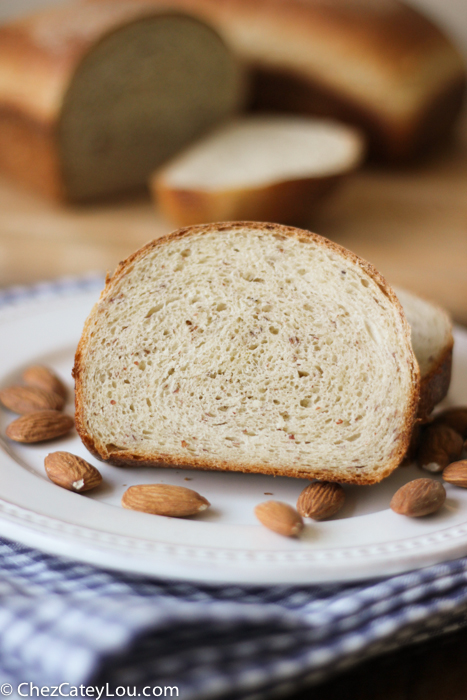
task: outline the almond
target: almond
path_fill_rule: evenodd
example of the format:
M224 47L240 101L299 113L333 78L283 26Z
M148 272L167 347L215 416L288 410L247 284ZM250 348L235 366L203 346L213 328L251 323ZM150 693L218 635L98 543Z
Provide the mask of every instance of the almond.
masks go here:
M460 460L452 463L445 468L442 475L443 480L449 483L463 488L467 488L467 460Z
M463 448L463 439L460 434L446 424L437 423L433 423L426 428L423 433L417 457L418 464L424 469L433 472L441 472L450 463L460 458Z
M62 397L62 399L66 399L68 391L65 385L59 377L50 369L41 365L33 365L24 370L23 375L23 381L32 386L36 386L47 391L52 391Z
M100 485L102 481L102 477L100 473L96 468L80 457L68 452L62 451L58 451L48 454L44 461L45 470L50 480L56 484L66 489L78 492L82 492L90 490Z
M265 527L283 536L292 537L298 536L303 529L304 526L302 518L298 512L293 507L286 503L271 500L261 503L256 506L254 511L257 518Z
M444 503L446 497L446 493L442 484L437 481L427 478L419 478L406 484L395 493L391 501L390 506L392 510L399 514L406 515L412 517L421 517L438 511Z
M344 504L345 500L345 494L344 490L340 484L329 482L319 482L318 481L310 484L302 491L297 501L297 511L303 517L311 518L318 521L331 517L339 511Z
M13 413L24 414L45 410L62 410L64 403L64 398L55 393L38 387L14 385L0 391L0 402Z
M54 392L66 400L67 394L67 388L61 380L52 370L45 366L41 365L33 365L26 369L23 373L22 377L25 383L29 385L38 387L47 391Z
M466 438L467 438L467 407L458 407L454 408L446 409L434 417L434 424L440 424L447 425Z
M130 486L122 497L122 504L125 508L163 516L176 517L184 517L193 515L208 508L211 504L206 499L196 492L185 487L157 484Z
M72 417L57 411L41 411L34 413L30 413L18 418L8 425L6 429L6 435L12 440L23 443L34 443L56 438L69 432L74 427L74 421Z

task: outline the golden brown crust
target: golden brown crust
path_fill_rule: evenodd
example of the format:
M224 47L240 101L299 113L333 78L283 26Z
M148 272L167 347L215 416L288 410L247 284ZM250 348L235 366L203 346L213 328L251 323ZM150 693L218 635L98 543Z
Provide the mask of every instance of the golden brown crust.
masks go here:
M419 398L419 368L411 347L410 330L401 305L395 293L382 276L372 265L336 243L311 232L277 224L253 222L227 222L195 226L180 229L166 236L148 243L119 264L112 277L108 278L98 301L87 320L76 352L73 373L75 384L76 429L87 449L98 459L120 466L134 465L215 470L225 470L288 476L299 478L315 478L343 483L366 484L376 483L390 474L401 462L408 449L417 413ZM121 450L110 452L89 434L86 423L82 378L86 360L86 349L90 340L91 328L99 308L107 299L134 264L150 251L175 239L215 231L220 233L246 227L253 230L291 237L304 242L312 241L339 254L356 265L370 277L390 300L399 314L404 328L403 338L410 361L410 368L413 381L412 392L408 405L403 429L399 435L399 441L385 469L376 474L360 472L357 466L352 477L334 476L327 470L302 470L298 468L280 469L261 464L238 462L234 464L215 460L194 458L187 459L183 452L177 455L169 455L162 453L147 455L137 455L128 451Z
M45 196L59 200L64 198L64 190L61 170L56 147L56 132L52 125L29 119L23 112L19 113L16 109L0 105L0 169L9 176L24 183L27 187L36 191Z
M191 189L179 189L166 185L163 175L155 178L152 184L152 191L156 202L165 216L179 226L195 225L207 222L242 220L261 221L269 220L284 224L297 225L305 223L314 206L333 190L345 177L347 173L319 178L305 178L280 182L262 187L253 187L225 190L221 192Z

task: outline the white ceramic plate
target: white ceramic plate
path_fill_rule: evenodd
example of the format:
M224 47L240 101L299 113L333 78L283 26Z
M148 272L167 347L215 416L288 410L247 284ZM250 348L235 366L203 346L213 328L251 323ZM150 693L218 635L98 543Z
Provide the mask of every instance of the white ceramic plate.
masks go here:
M401 468L382 483L371 487L347 487L346 506L334 519L319 523L310 522L300 540L287 540L259 526L252 512L256 504L271 497L294 504L306 481L260 475L141 468L128 470L97 463L104 477L104 485L88 495L73 494L51 483L44 474L43 459L49 451L66 450L90 459L76 434L49 443L23 446L2 438L0 457L0 535L50 552L106 567L152 575L209 582L273 584L355 580L360 578L387 575L428 565L467 554L467 491L447 485L448 499L439 514L421 519L408 519L389 510L390 497L403 483L422 475L416 466ZM72 389L71 371L74 352L85 318L96 300L101 282L67 282L17 294L15 303L0 297L0 387L18 381L23 369L31 363L44 363L54 368ZM128 485L151 482L189 486L207 497L213 507L192 519L173 519L124 510L119 501ZM467 403L467 331L457 328L454 371L449 403ZM0 429L1 436L13 415L2 409Z

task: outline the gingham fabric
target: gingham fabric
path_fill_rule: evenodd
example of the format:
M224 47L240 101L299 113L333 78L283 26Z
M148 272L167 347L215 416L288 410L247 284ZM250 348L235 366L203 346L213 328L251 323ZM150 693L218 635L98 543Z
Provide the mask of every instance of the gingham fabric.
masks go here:
M179 697L185 700L216 698L267 698L287 694L369 657L408 643L420 641L467 625L467 558L381 581L355 585L307 587L276 586L272 587L206 586L117 574L44 554L6 541L0 541L0 682L17 687L22 683L33 683L37 686L79 685L130 689L130 695L147 687L177 687Z
M403 645L416 643L467 626L467 558L384 580L349 585L249 587L229 586L205 586L119 574L49 555L0 539L0 684L11 684L13 690L23 683L52 688L66 683L65 692L72 687L106 687L107 697L128 688L131 696L141 694L145 688L177 688L178 697L188 700L281 697L368 658ZM26 298L68 293L101 285L101 278L91 277L77 281L64 280L27 289L17 288L0 292L0 305L19 303ZM28 693L28 686L22 686L22 694Z

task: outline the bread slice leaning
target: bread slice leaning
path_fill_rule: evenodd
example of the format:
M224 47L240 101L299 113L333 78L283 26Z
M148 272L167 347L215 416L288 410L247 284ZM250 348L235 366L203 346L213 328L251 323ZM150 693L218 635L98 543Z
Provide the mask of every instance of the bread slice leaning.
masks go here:
M419 365L421 377L419 409L418 414L420 419L426 420L434 408L447 394L451 378L453 341L452 324L449 315L439 306L402 289L395 287L397 295L403 307L406 317L411 328L411 337L413 349Z
M97 457L117 465L147 465L252 472L362 484L378 482L395 470L406 452L416 417L419 395L419 371L410 340L410 329L395 293L372 266L340 246L310 232L274 224L239 222L188 227L148 244L119 265L88 318L76 354L74 372L76 387L76 426L85 445Z
M181 153L155 173L151 180L151 189L164 214L175 223L182 226L216 221L255 220L297 224L305 221L316 203L348 174L360 165L365 151L363 137L353 128L331 120L293 116L261 116L236 120L224 126Z

